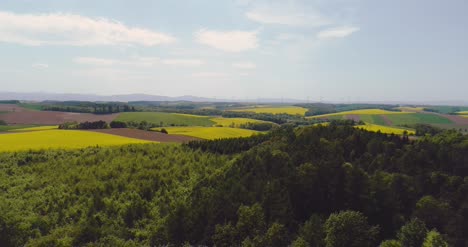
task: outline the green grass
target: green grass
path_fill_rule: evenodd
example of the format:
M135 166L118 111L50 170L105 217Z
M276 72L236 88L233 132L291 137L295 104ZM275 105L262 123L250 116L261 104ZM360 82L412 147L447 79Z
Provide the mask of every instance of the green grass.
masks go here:
M306 118L329 118L335 116L355 115L395 115L406 114L410 114L410 113L394 111L390 111L379 109L360 109L362 110L358 110L346 111L334 113L319 115L308 117Z
M211 140L225 138L248 137L261 132L245 129L222 127L169 127L165 128L169 134L173 134L189 136L198 138ZM154 130L159 130L159 128L155 128Z
M430 124L452 124L454 123L450 120L444 117L434 114L414 113L410 113L412 114L401 114L391 115L393 114L386 115L389 120L391 120L393 125L408 125L421 123Z
M36 131L51 130L58 129L58 126L56 125L54 126L43 126L29 127L14 129L10 130L10 132L21 132Z
M35 110L39 111L42 110L42 105L38 104L20 103L22 104L17 104L18 106L31 110Z
M211 118L211 120L215 122L215 125L219 125L223 127L238 127L243 124L252 123L261 123L266 122L260 120L245 118Z
M145 121L159 125L162 121L163 126L169 126L173 125L178 126L212 126L216 123L208 118L210 117L203 116L184 114L169 113L157 112L128 112L126 113L122 113L118 116L116 120L119 121L129 122L132 121L138 122Z
M147 141L141 140L106 134L88 131L66 130L47 130L43 131L37 131L17 133L5 134L0 134L0 152L20 151L27 150L56 149L73 149L99 145L100 146L109 146L140 143L150 143Z
M361 121L372 124L383 125L387 125L382 117L383 116L377 115L359 115Z
M28 128L35 127L37 126L33 125L0 125L0 132L11 131L18 129Z

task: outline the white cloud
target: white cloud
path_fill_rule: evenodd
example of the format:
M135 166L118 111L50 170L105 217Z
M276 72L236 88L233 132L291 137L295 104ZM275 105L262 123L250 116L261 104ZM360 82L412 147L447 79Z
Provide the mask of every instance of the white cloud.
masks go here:
M162 61L162 63L167 65L186 66L197 66L202 65L205 63L201 60L195 59L166 59Z
M172 43L177 40L170 35L153 31L148 29L133 27L129 27L117 21L101 18L92 18L74 14L53 13L49 14L19 14L8 12L0 11L0 42L16 43L29 46L50 45L92 46L99 45L135 45L152 46Z
M228 52L241 52L257 48L258 46L257 32L253 31L216 31L203 29L195 33L195 38L199 43L210 46L217 49Z
M34 68L42 69L46 69L50 66L48 64L42 63L36 63L31 66Z
M251 62L238 62L240 63L235 63L232 65L234 68L241 69L254 69L256 68L256 64L255 64Z
M343 38L350 35L355 32L359 31L360 29L356 27L337 27L339 28L334 28L328 29L321 31L317 34L317 37L320 39L330 39Z
M226 75L228 74L217 72L200 72L198 73L194 73L190 76L197 78L220 78L228 76Z
M114 59L91 57L78 57L74 59L74 62L78 64L94 66L99 67L122 66L143 67L148 67L160 65L181 66L199 66L204 64L204 61L196 59L161 59L157 57L142 57L136 56L124 60L118 59Z
M327 25L331 23L331 20L322 15L317 11L313 9L305 9L301 7L295 5L282 2L272 3L268 4L258 5L254 7L246 13L247 18L253 21L265 24L273 24L293 26L306 26L317 27Z

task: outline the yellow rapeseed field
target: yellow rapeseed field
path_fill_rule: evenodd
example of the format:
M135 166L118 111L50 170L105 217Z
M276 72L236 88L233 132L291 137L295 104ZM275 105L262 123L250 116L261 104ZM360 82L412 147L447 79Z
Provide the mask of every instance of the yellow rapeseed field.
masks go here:
M377 132L380 131L381 133L390 134L403 135L404 131L408 131L407 132L410 136L410 134L414 135L415 133L415 131L413 130L409 130L398 128L386 126L371 124L368 124L364 125L359 125L354 127L361 129L362 129L373 132Z
M346 111L336 113L326 114L308 117L309 118L319 118L335 116L350 115L381 115L400 114L410 114L410 112L404 112L390 111L379 109L364 109L360 110Z
M307 109L301 107L293 106L286 106L284 107L257 107L253 108L237 109L229 110L231 111L248 112L261 113L280 114L299 115L304 116L307 111Z
M46 149L68 149L81 148L98 145L101 146L107 146L128 144L141 143L148 143L149 141L140 140L112 135L88 131L68 130L45 130L43 131L38 131L4 134L0 134L0 152L11 151L33 150Z
M224 127L238 127L243 124L252 123L257 123L266 122L260 120L245 118L211 118L210 120L215 122L215 125L220 125Z
M259 132L251 130L235 128L221 127L169 127L165 128L169 134L174 134L181 135L190 136L198 138L211 140L216 139L226 138L247 137L251 136L255 134L260 133ZM155 128L155 130L159 130L161 128Z

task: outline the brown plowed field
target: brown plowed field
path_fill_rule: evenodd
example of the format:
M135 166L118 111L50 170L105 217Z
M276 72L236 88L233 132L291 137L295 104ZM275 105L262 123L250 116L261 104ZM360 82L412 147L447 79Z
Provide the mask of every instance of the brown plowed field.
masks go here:
M452 115L440 115L450 120L456 124L457 125L468 125L468 118L460 117L462 116Z
M0 104L0 112L16 112L31 111L27 109L19 106L18 105L10 104Z
M9 124L26 124L49 125L56 125L61 124L67 122L73 122L98 121L100 120L108 122L108 123L114 120L119 114L109 114L101 115L85 113L53 112L55 111L37 111L21 110L19 111L11 112L0 114L0 120L2 120Z
M164 134L159 132L139 130L137 129L132 129L122 128L120 129L109 129L89 130L91 131L109 134L121 136L138 139L152 141L162 142L181 143L185 143L194 140L200 140L193 137L184 136L180 135L174 135Z

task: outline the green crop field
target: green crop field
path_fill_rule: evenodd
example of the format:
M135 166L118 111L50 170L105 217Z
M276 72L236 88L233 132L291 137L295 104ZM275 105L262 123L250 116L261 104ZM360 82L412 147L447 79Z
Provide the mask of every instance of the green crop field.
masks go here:
M0 125L0 132L8 131L12 131L14 130L28 128L35 127L37 126L31 125Z
M361 110L345 111L341 112L319 115L308 117L309 118L329 118L335 116L354 115L392 115L411 114L407 112L390 111L379 109L363 109Z
M452 124L454 123L450 120L442 116L434 114L414 113L410 113L412 114L405 114L387 115L386 117L391 121L393 125L408 125L421 123L430 124Z
M223 127L169 127L165 128L169 134L173 134L189 136L203 139L207 139L211 140L225 138L248 137L253 135L259 133L259 132L251 130L235 128ZM155 128L154 130L159 130L159 128Z
M108 146L129 144L142 143L148 143L148 141L141 140L94 132L87 131L67 130L46 130L44 131L37 131L6 134L0 134L0 152L47 149L68 149L81 148L98 145L101 146Z
M209 119L209 117L203 116L184 114L169 113L157 112L126 112L119 115L116 120L121 121L128 122L133 121L137 122L146 121L150 123L158 124L158 125L162 123L163 126L169 126L173 125L178 126L212 126L216 123Z
M245 118L211 118L210 120L214 121L215 123L215 125L219 125L225 127L238 127L243 124L252 123L259 123L266 122L260 120Z
M304 108L295 106L285 106L283 107L257 107L253 108L237 109L229 110L231 111L248 112L261 113L280 114L299 115L304 116L308 109Z
M382 117L383 116L377 115L359 115L360 120L367 123L381 125L387 125Z
M406 130L407 134L411 134L414 135L415 133L415 131L414 130L404 129L386 126L373 124L368 124L364 125L354 126L357 128L373 132L377 132L380 131L381 133L390 134L403 135Z
M30 127L18 128L10 130L8 131L13 132L21 132L36 131L51 130L58 129L58 126L36 126L34 127Z

